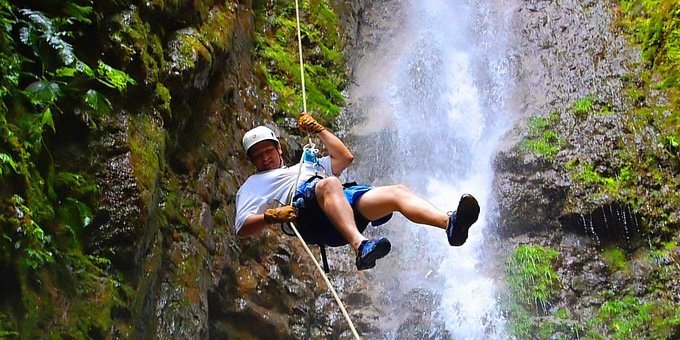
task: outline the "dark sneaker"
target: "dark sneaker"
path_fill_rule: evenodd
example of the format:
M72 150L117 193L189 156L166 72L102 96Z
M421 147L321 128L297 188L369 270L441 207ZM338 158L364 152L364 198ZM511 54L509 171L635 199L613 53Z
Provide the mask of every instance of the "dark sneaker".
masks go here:
M387 255L391 249L391 245L388 239L383 237L378 239L366 240L362 242L358 250L356 261L357 270L363 270L373 268L377 259L379 259Z
M457 210L450 215L446 232L449 244L452 246L460 246L466 242L468 235L468 231L472 224L477 221L480 210L477 200L471 195L466 194L461 197Z

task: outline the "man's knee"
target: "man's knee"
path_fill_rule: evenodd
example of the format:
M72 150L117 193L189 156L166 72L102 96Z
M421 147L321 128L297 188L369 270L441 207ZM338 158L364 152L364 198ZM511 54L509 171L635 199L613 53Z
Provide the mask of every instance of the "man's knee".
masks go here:
M328 177L318 181L315 187L315 189L317 196L324 196L327 194L337 192L342 192L343 188L342 184L337 177Z
M406 186L402 184L395 184L397 185L392 185L388 186L390 196L396 199L401 199L407 196L413 195L413 192Z

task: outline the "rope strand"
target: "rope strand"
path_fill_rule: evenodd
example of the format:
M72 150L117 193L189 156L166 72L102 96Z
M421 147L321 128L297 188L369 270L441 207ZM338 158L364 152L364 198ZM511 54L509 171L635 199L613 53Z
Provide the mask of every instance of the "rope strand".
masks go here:
M314 263L339 306L343 315L347 321L355 339L361 339L344 305L324 271L312 252L298 231L295 225L291 221L290 225L295 234ZM305 86L304 65L302 52L302 48L299 9L299 0L295 0L296 15L299 57L302 94L303 102L303 112L307 112L306 93ZM298 184L302 169L302 164L304 161L304 149L300 161L300 166L298 170L298 176L293 188L292 188L288 198L290 204L292 203L293 193ZM310 136L309 141L310 145L313 145Z
M296 236L300 241L307 253L314 263L339 306L342 313L348 323L353 335L354 335L355 339L361 339L343 303L323 269L306 243L297 229L294 223L290 222L291 229L292 229ZM298 183L301 173L304 160L304 156L307 146L305 146L300 160L297 178L293 186L289 192L288 199L288 205L292 204L293 194Z
M307 112L305 83L304 68L302 50L301 35L299 9L299 1L297 0L295 1L296 9L297 32L298 42L299 57L300 69L301 85L302 89L303 105L303 112Z

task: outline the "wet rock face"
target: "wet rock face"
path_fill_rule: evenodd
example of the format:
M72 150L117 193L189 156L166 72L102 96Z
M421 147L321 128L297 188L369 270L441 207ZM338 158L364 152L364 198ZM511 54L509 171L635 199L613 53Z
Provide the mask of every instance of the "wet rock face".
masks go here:
M130 259L134 258L136 248L133 243L143 232L144 221L149 211L149 202L143 202L139 185L133 169L128 130L130 126L130 118L128 113L121 112L111 118L108 123L107 133L92 142L90 148L95 159L93 163L97 165L96 176L101 192L101 209L97 212L94 222L90 227L88 240L85 246L89 251L117 259L116 263L123 268L129 268L135 266Z
M509 253L519 245L539 245L553 247L561 254L556 267L562 289L547 311L551 314L561 309L569 310L571 319L580 321L592 319L602 305L614 296L642 296L650 293L649 282L656 266L638 252L646 242L646 235L641 234L641 218L624 203L603 195L597 195L572 179L565 165L570 160L590 164L598 172L613 178L622 165L616 150L622 136L626 133L622 115L615 113L629 110L622 79L631 72L639 57L616 31L611 22L612 10L608 2L560 0L550 1L521 1L516 14L513 44L516 88L509 102L523 118L522 123L509 133L493 164L496 173L494 192L498 205L499 224L497 230L503 239L492 246ZM518 142L528 135L527 117L548 117L553 112L559 123L551 127L563 143L552 159L534 155ZM574 102L589 96L597 107L612 111L604 114L577 114ZM621 256L619 268L613 259L612 251ZM667 291L677 291L677 287L669 287ZM663 282L672 282L664 277Z
M495 172L494 189L501 221L499 231L503 235L515 235L533 230L560 230L559 217L574 213L587 214L606 202L584 202L576 198L586 194L572 182L566 168L557 165L572 159L581 159L597 166L609 164L617 157L611 153L616 142L623 131L623 124L617 114L577 116L569 112L576 101L596 94L594 101L602 103L614 112L624 110L627 105L620 94L623 88L621 78L632 71L625 66L638 59L632 49L611 28L611 9L609 4L595 1L524 1L517 10L514 31L513 56L517 86L509 102L523 117L548 116L552 111L557 114L559 125L552 127L564 144L556 156L558 163L533 155L517 142L527 133L526 120L510 133L494 162Z
M627 45L623 37L612 30L612 4L608 2L567 0L563 1L549 0L551 1L522 1L515 15L513 30L516 38L512 43L518 80L523 85L517 88L521 94L517 97L525 109L525 116L543 114L562 105L568 104L589 94L599 93L611 100L613 106L619 108L625 105L619 95L622 84L621 77L629 73L628 65L639 58Z
M519 153L517 149L499 152L494 161L494 169L498 175L494 180L494 191L498 201L499 219L497 232L503 236L514 236L529 232L551 230L557 226L549 221L554 221L561 215L569 189L570 181L566 174L552 168L550 163L536 156Z
M629 206L614 202L614 203L604 205L588 213L582 214L577 213L564 215L559 218L560 224L565 231L577 234L590 236L592 240L598 247L602 247L612 245L617 245L630 251L636 248L640 245L641 237L641 228L642 222L640 216L632 211Z
M194 338L305 338L312 334L322 338L329 334L329 319L315 307L315 301L324 288L300 245L274 228L261 238L240 241L233 232L235 195L240 185L254 170L241 150L240 140L244 132L255 125L273 120L268 104L260 95L260 83L254 73L252 58L253 15L251 2L177 1L156 0L120 8L112 5L105 25L108 32L105 54L114 59L142 85L116 106L125 107L104 121L102 131L89 139L89 162L93 166L101 193L100 204L88 234L88 252L112 258L115 266L124 271L134 291L127 309L132 337ZM285 157L290 160L299 148L299 141L282 133Z

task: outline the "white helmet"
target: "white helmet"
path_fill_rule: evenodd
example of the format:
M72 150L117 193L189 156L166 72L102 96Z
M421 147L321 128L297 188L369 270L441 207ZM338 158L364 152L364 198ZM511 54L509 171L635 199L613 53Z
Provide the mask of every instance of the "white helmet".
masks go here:
M242 145L247 155L249 149L256 144L262 141L267 140L272 140L278 144L279 142L277 138L272 130L264 126L259 126L252 129L245 133L242 140Z

